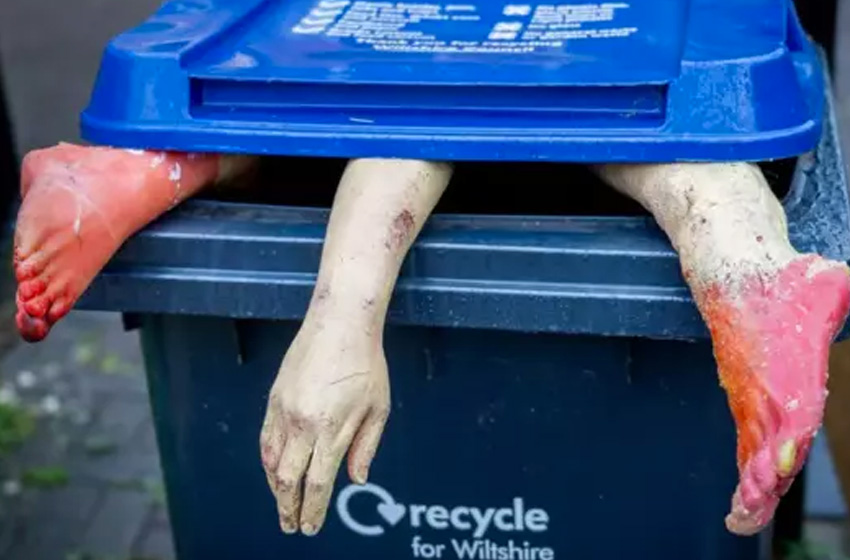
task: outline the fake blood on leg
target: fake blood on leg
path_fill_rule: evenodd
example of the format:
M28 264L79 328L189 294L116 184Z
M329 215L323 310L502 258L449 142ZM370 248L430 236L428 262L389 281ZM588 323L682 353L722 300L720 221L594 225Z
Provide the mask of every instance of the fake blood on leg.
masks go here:
M65 143L29 153L23 161L21 191L23 200L18 216L15 234L14 267L18 286L16 323L22 338L30 342L42 341L54 324L67 314L87 287L121 245L134 233L205 186L221 178L222 165L228 158L213 154L185 154L80 146Z
M734 288L715 284L696 294L699 306L711 332L721 383L726 391L738 432L737 462L741 477L726 524L732 532L744 535L755 534L770 522L780 499L803 466L813 439L822 422L826 396L828 348L846 318L850 304L850 276L844 265L809 255L793 260L774 274L747 277Z

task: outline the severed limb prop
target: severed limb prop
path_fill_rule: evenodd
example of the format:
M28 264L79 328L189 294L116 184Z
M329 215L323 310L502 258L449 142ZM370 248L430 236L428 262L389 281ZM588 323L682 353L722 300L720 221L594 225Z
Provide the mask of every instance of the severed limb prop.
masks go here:
M143 151L62 144L30 152L23 161L21 181L22 204L18 213L14 242L14 268L18 284L16 324L21 335L26 341L34 342L44 339L53 325L67 314L100 270L129 237L165 212L196 193L206 185L234 178L247 169L254 160L247 157Z
M846 319L850 302L850 278L846 265L811 254L799 254L789 243L785 213L756 164L727 164L608 165L597 168L602 178L622 193L638 201L653 214L679 254L683 273L710 331L721 383L727 394L738 431L737 462L740 478L725 525L738 535L756 534L770 522L780 499L801 470L824 414L829 346Z
M383 346L383 331L387 310L403 259L449 182L453 168L447 164L404 160L364 159L349 162L337 190L324 245L316 286L304 321L285 356L271 392L260 440L262 460L270 486L276 498L281 529L286 533L316 534L322 527L340 463L348 449L348 474L355 483L365 483L390 409L390 388Z

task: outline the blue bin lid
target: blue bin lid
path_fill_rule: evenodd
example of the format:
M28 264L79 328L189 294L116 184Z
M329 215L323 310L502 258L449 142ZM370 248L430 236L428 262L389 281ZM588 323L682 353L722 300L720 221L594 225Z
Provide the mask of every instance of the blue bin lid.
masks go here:
M541 160L581 162L762 160L793 156L813 149L821 133L824 89L818 53L802 31L791 0L639 0L599 3L544 3L520 0L460 0L451 3L342 0L178 0L165 3L150 19L112 40L105 52L90 104L82 116L82 135L89 141L113 146L188 151L341 157L394 157L452 160Z

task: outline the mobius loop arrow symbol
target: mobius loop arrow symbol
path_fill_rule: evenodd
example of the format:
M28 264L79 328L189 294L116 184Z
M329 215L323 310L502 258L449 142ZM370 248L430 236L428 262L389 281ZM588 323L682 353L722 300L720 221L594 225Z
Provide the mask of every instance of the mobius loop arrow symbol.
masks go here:
M374 484L368 483L364 485L350 485L341 491L337 499L337 512L343 524L353 531L363 536L380 536L386 531L381 525L366 525L357 521L351 516L348 506L349 501L355 494L364 493L372 494L380 500L377 509L378 514L391 526L397 525L406 515L406 508L403 504L397 503L391 495L384 489Z

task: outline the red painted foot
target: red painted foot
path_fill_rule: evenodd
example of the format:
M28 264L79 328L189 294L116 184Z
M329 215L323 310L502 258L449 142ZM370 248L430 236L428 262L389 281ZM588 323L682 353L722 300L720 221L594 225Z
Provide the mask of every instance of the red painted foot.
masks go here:
M734 291L715 285L699 295L698 303L711 331L721 382L727 394L738 432L737 461L741 479L732 501L732 510L726 520L728 530L741 535L751 535L761 530L771 521L778 503L802 468L814 437L822 422L825 403L829 347L848 314L850 303L850 277L846 266L813 256L802 256L771 276L752 277Z
M34 151L27 155L23 163L21 188L23 200L18 216L15 238L14 265L18 286L16 323L21 336L31 343L46 337L52 325L66 315L96 275L128 237L218 177L220 156L148 152L60 144L50 148Z

